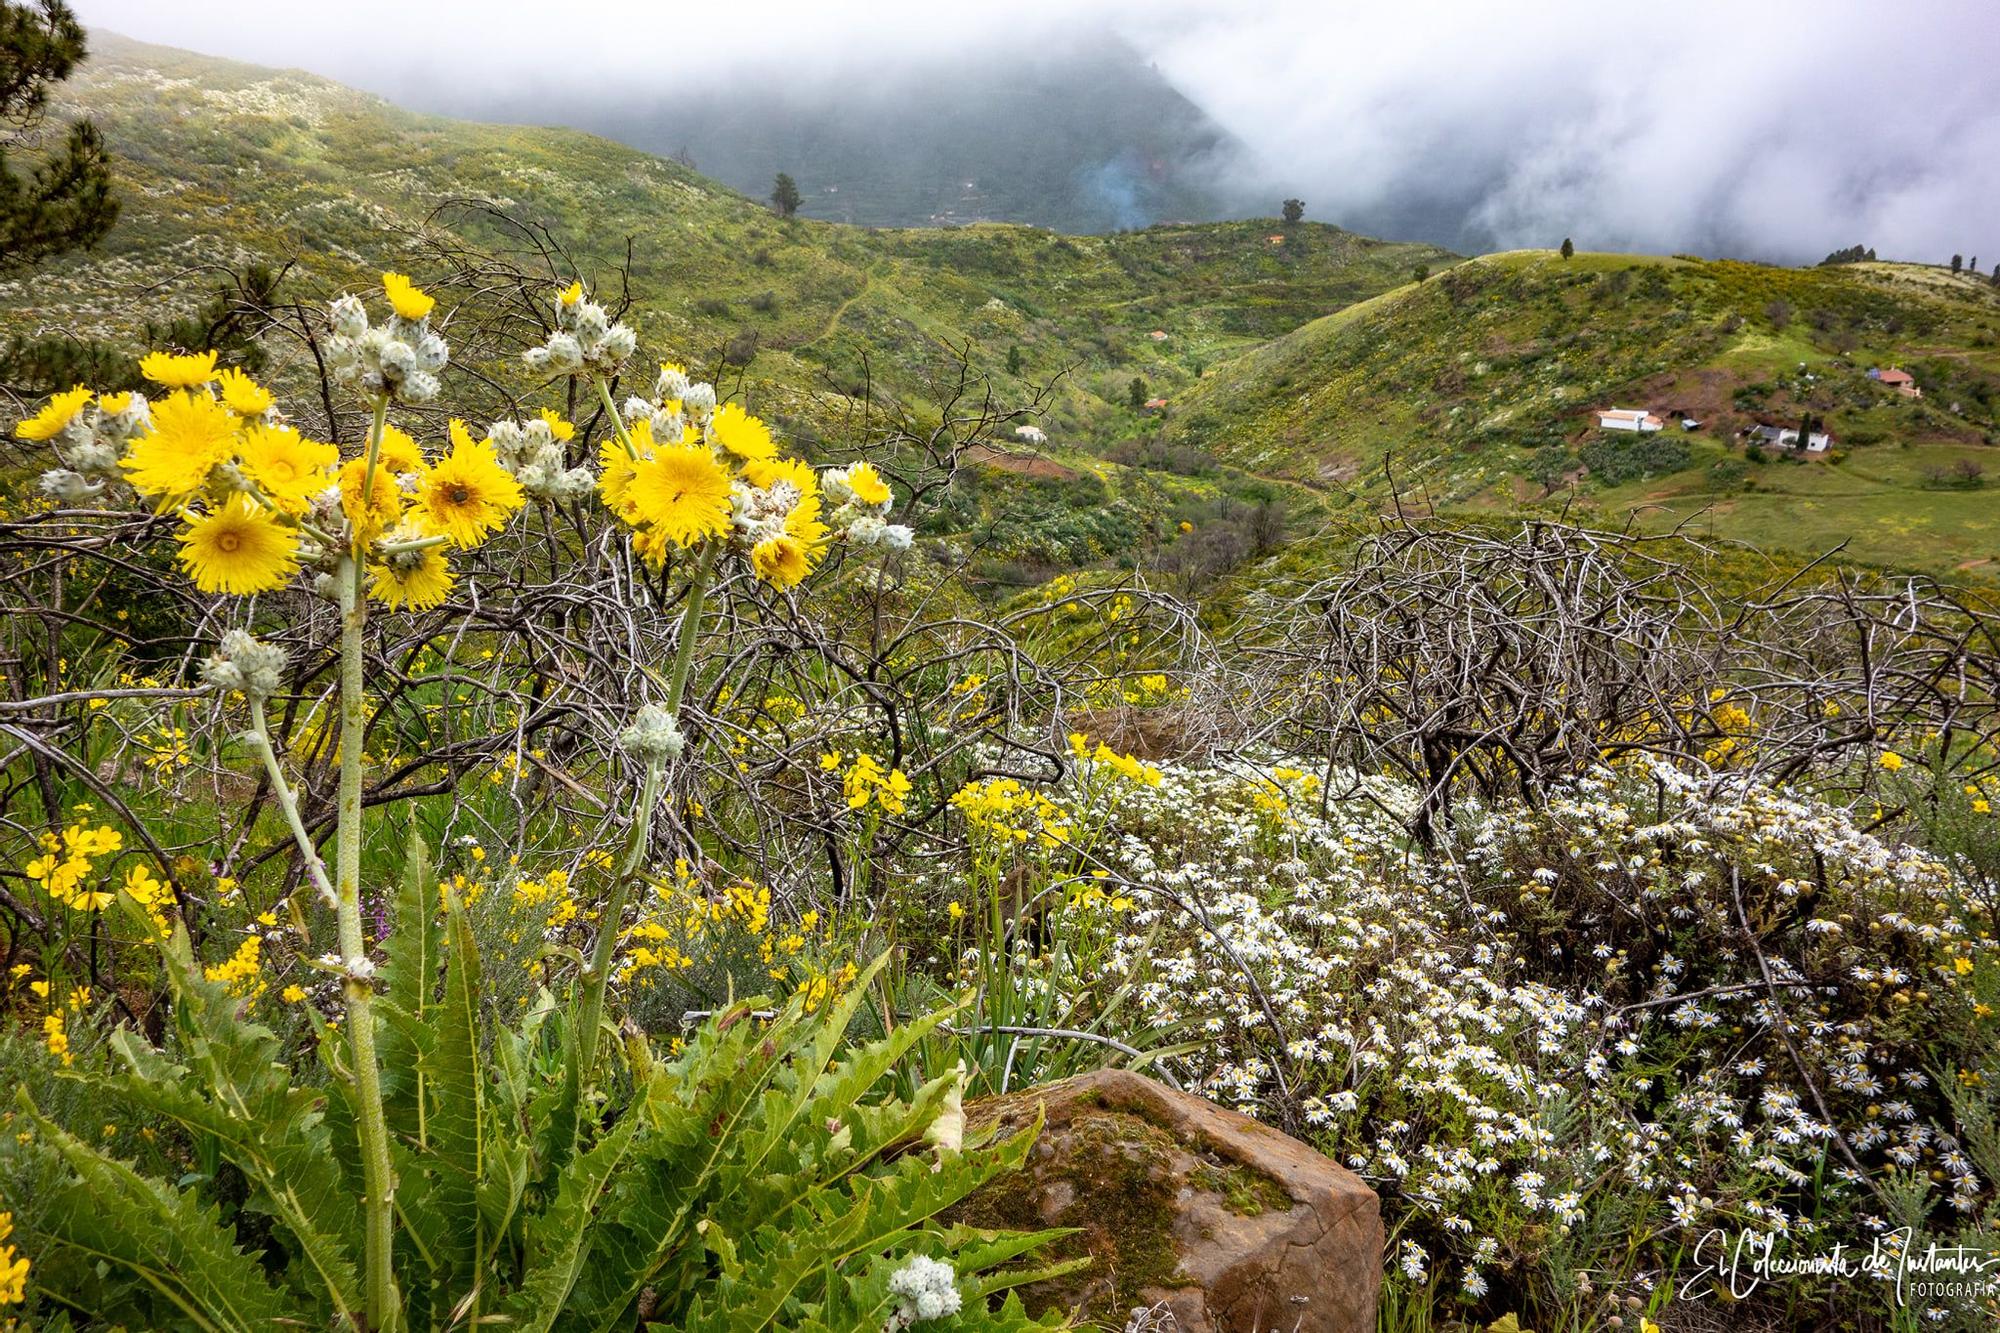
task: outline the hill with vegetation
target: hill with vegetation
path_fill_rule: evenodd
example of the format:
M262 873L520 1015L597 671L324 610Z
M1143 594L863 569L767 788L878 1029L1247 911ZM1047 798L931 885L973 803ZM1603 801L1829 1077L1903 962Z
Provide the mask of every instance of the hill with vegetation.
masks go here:
M1260 473L1287 476L1360 499L1399 485L1434 507L1503 511L1551 508L1656 530L1690 522L1702 533L1814 554L1844 544L1853 559L1943 571L1990 572L2000 560L2000 509L1988 487L2000 464L2000 294L1985 276L1910 265L1859 263L1790 270L1728 261L1532 251L1485 256L1339 311L1214 367L1164 423L1164 438ZM1796 429L1805 417L1834 440L1822 456L1760 444L1743 433L1763 424ZM1663 415L1663 430L1641 436L1597 429L1595 408L1646 408ZM1869 377L1871 368L1911 372L1924 396L1908 397Z
M290 291L306 300L368 281L387 262L421 263L440 247L523 255L536 235L557 246L599 286L628 298L636 320L690 366L718 367L733 346L744 392L766 411L827 423L850 405L812 403L813 390L858 390L921 401L928 378L964 356L1006 392L1060 378L1049 434L1107 429L1107 409L1124 404L1135 376L1164 393L1191 382L1207 363L1400 282L1413 265L1450 259L1432 246L1386 244L1320 225L1257 222L1161 227L1115 236L1065 236L1014 225L884 232L774 216L767 208L673 162L578 132L480 124L419 115L306 73L265 69L99 34L88 67L61 92L104 131L121 174L125 214L99 249L3 285L5 332L133 337L145 321L196 310L221 267L293 260Z

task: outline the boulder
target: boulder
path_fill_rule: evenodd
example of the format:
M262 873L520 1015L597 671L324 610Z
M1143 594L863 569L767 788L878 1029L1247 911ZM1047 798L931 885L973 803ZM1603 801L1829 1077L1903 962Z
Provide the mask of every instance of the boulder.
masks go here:
M1274 1128L1128 1071L1104 1070L967 1106L968 1129L996 1128L1005 1134L1032 1126L1038 1107L1047 1115L1043 1131L1022 1172L996 1181L958 1206L951 1220L1009 1229L1078 1228L1081 1234L1057 1245L1050 1257L1092 1256L1088 1269L1023 1289L1030 1310L1068 1309L1100 1325L1121 1328L1135 1308L1172 1312L1177 1333L1373 1333L1381 1278L1384 1237L1376 1194L1342 1166Z

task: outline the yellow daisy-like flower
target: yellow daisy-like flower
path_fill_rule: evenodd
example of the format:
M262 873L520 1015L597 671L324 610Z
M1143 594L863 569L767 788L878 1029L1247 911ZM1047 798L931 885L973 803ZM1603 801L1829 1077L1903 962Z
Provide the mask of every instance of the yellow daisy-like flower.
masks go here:
M406 320L419 321L427 317L435 305L435 299L416 287L406 275L387 271L381 276L385 293L396 314Z
M539 418L548 425L554 437L559 441L567 442L573 438L576 427L554 410L545 408L540 411Z
M107 416L117 416L123 414L132 404L133 394L128 391L111 394L100 395L98 399L99 410Z
M583 298L584 292L580 280L573 280L572 284L558 292L558 299L563 306L571 306L580 302Z
M598 480L598 489L605 506L617 517L629 524L636 524L638 519L630 504L630 487L637 474L637 460L628 454L623 444L614 436L603 441L599 448L600 473ZM641 452L641 459L651 455L651 435L648 423L641 421L631 433L635 444L639 444L640 430L644 429L647 445Z
M810 552L815 552L827 539L830 531L821 520L821 502L817 496L807 496L799 501L786 516L784 527L786 535L804 544Z
M206 395L183 391L166 397L152 406L150 431L132 442L121 464L130 483L142 493L165 502L185 499L204 487L212 468L233 456L238 439L239 422L224 405Z
M243 472L276 508L294 515L304 514L313 497L332 483L331 470L340 461L335 446L305 439L289 428L259 424L248 429L241 442L239 457Z
M371 596L393 609L427 610L440 604L447 598L455 583L455 576L446 557L444 547L437 546L398 557L393 561L374 562L368 566Z
M448 425L453 446L450 456L433 466L421 480L413 503L418 523L430 532L446 536L455 546L475 547L505 524L507 517L525 501L518 481L499 464L491 442L473 440L463 422L455 419Z
M715 441L736 457L747 461L767 459L775 453L775 445L768 427L759 419L750 415L738 404L728 402L717 410L710 424L710 430Z
M637 462L625 496L635 516L666 540L685 548L707 536L723 536L729 531L731 483L727 470L705 447L677 446L658 451L655 457Z
M422 471L426 465L421 449L408 433L391 424L385 424L377 450L377 470L385 470L393 474L403 474Z
M54 395L35 415L17 423L14 434L19 438L32 441L45 441L62 432L91 399L93 391L80 385L71 390Z
M752 566L758 577L777 588L787 589L801 581L811 571L812 563L807 545L794 537L788 535L765 540L757 544L752 550Z
M892 492L877 470L868 462L856 462L847 469L847 483L849 488L863 504L878 505L890 500Z
M1900 769L1904 764L1902 756L1892 751L1881 753L1878 761L1881 767L1886 770L1893 771Z
M338 479L342 509L350 526L355 549L364 548L383 532L400 520L402 513L401 497L393 477L386 469L378 466L364 495L364 484L368 482L367 459L357 457L342 464Z
M216 380L224 404L232 411L243 417L258 417L269 411L275 402L274 395L239 369L230 368L220 372Z
M799 460L779 457L748 461L742 468L744 477L753 486L766 490L781 480L790 482L802 496L812 496L818 493L818 476L809 465Z
M150 353L140 360L139 367L142 376L169 389L192 389L210 383L217 378L216 364L218 352L211 350L196 354L176 354L160 351Z
M181 535L179 559L198 588L204 591L243 595L274 590L285 585L298 566L298 538L246 495L239 493L214 512L193 517Z

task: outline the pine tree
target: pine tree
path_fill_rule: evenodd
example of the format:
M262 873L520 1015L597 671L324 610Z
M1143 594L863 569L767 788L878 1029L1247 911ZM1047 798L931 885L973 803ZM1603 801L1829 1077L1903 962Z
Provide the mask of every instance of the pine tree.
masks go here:
M1139 377L1134 377L1130 382L1128 388L1128 403L1132 410L1143 410L1147 401L1147 391L1145 381Z
M1283 201L1281 215L1284 222L1288 225L1295 224L1302 219L1305 206L1302 200L1295 198L1289 198Z
M48 256L92 245L105 234L117 216L118 204L112 194L107 154L95 127L85 120L71 125L57 147L34 153L25 171L18 174L8 159L40 128L52 86L67 78L86 54L85 31L64 0L41 0L34 4L0 2L0 271L26 266Z
M802 196L794 180L788 173L780 172L776 176L770 200L773 210L786 219L793 217L802 203Z
M1561 244L1560 251L1561 257L1566 260L1572 258L1575 252L1575 248L1571 239L1566 236Z
M1024 357L1019 345L1011 345L1008 350L1006 361L1006 369L1009 374L1018 376L1022 371L1024 364Z
M1959 254L1954 254L1951 258L1950 265L1951 271L1955 274L1961 273L1963 266L1963 256Z

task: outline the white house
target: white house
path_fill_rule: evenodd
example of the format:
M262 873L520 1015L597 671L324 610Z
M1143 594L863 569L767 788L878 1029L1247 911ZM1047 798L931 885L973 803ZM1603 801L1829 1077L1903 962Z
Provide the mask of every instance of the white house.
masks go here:
M1038 427L1030 424L1025 424L1015 427L1014 434L1016 438L1026 444L1034 446L1041 446L1047 443L1046 433Z
M1630 409L1615 408L1599 410L1596 415L1598 426L1602 429L1648 433L1662 430L1664 423L1661 418L1644 409Z

